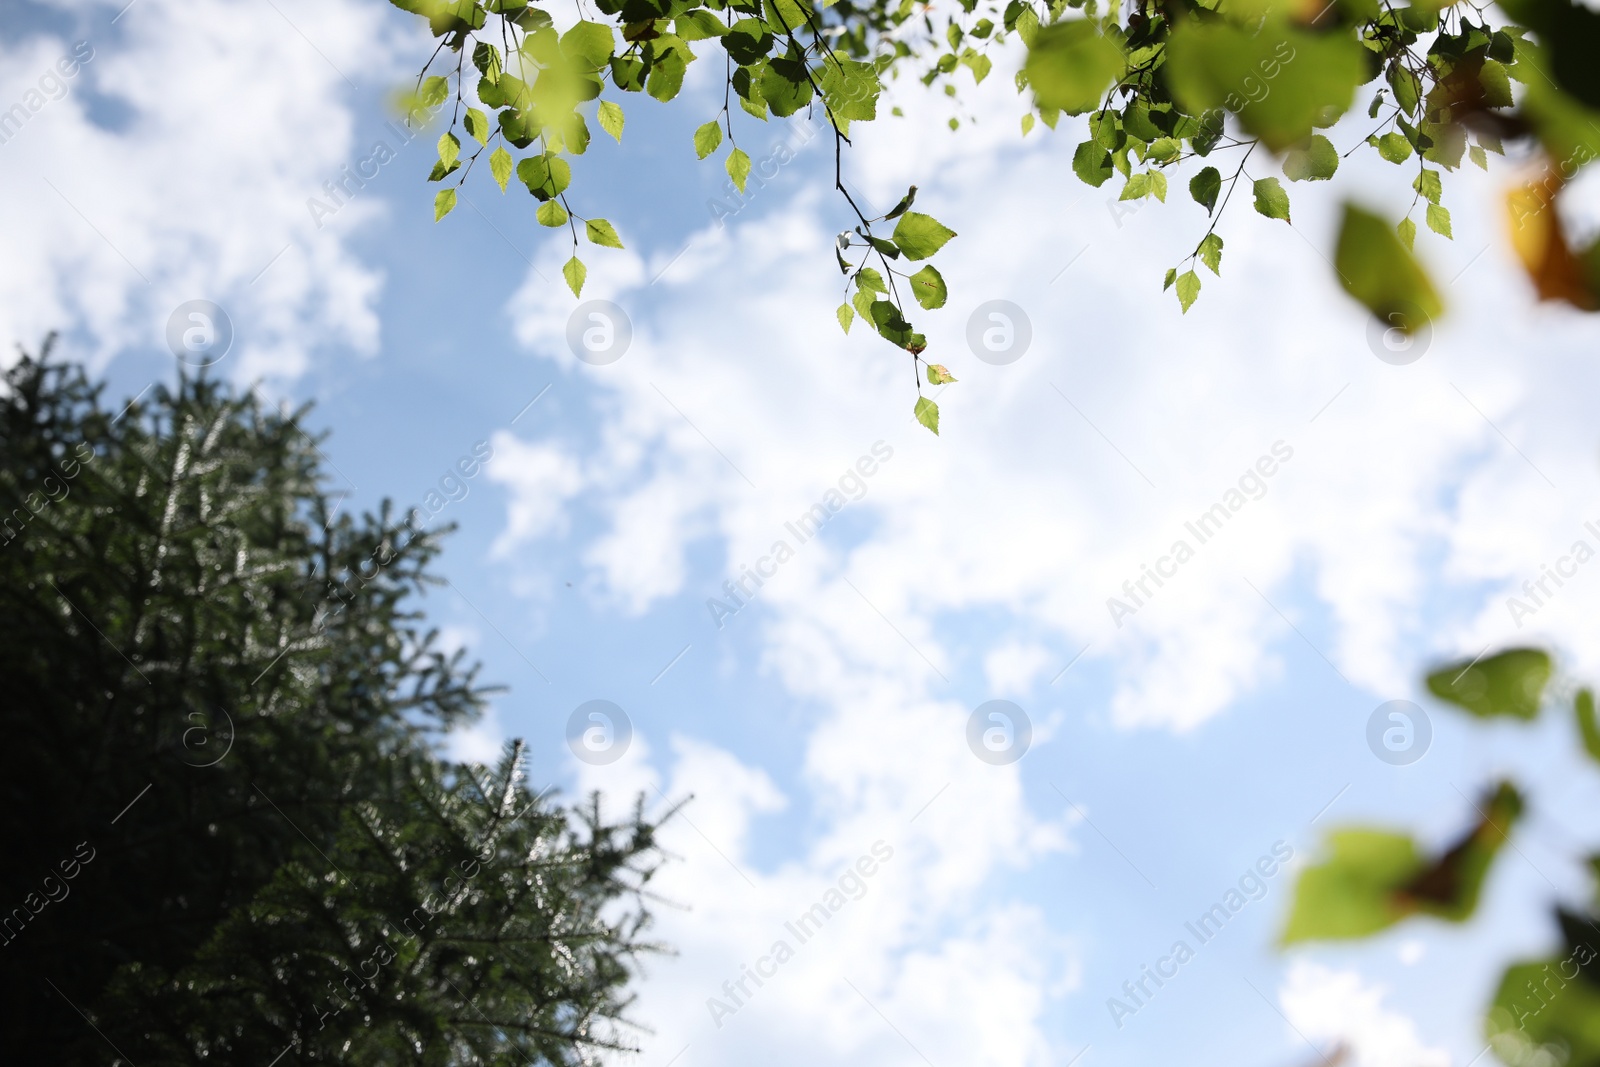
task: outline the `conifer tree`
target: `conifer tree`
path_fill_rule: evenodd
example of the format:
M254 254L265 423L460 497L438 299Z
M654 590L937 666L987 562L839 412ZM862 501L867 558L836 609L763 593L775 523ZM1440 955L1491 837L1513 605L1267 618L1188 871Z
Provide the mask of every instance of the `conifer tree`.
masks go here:
M7 743L0 750L6 861L0 869L0 989L9 1058L40 1063L316 1062L449 1064L590 1062L594 1051L626 1045L626 984L646 941L645 888L656 858L652 827L638 810L618 824L603 818L598 800L568 811L532 794L522 779L520 742L491 770L441 761L438 735L479 715L485 693L462 651L446 656L414 607L444 531L414 530L385 503L377 515L338 514L323 485L323 459L299 412L279 413L208 378L185 378L117 411L80 369L49 360L49 347L6 371L0 416L0 710Z

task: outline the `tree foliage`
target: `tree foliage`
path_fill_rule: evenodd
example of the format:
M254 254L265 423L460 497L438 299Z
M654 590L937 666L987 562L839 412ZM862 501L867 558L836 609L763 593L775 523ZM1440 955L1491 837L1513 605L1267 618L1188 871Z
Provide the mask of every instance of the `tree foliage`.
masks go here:
M653 828L638 815L617 824L602 820L597 803L570 813L534 797L520 778L521 744L494 769L441 763L432 752L439 731L478 715L484 692L460 652L444 655L412 606L431 576L439 535L381 514L333 514L316 445L297 413L277 413L210 380L186 378L114 413L80 370L47 361L47 357L13 365L0 398L0 681L6 693L0 767L7 860L0 872L0 1000L6 1005L8 1052L20 1062L275 1062L408 1063L581 1062L591 1049L619 1046L631 957L646 948L641 892L654 864Z
M693 152L703 160L727 148L723 165L741 194L751 171L750 156L738 146L734 107L759 121L819 110L835 134L835 186L851 213L836 258L850 296L836 314L845 331L856 318L913 357L922 411L926 338L911 326L903 286L924 310L942 307L948 294L937 268L901 269L933 255L955 233L911 208L916 188L884 216L865 216L841 180L841 154L859 124L877 119L880 94L903 75L954 94L962 70L981 83L993 69L992 50L1014 33L1029 49L1015 85L1031 99L1021 132L1081 115L1070 169L1092 187L1121 176L1121 200L1165 200L1174 179L1210 217L1191 254L1164 276L1186 313L1202 290L1198 264L1220 275L1224 242L1218 226L1243 179L1257 213L1291 223L1291 196L1277 176L1247 169L1273 155L1290 185L1331 180L1346 157L1364 149L1404 170L1413 196L1409 213L1397 222L1347 203L1334 264L1341 286L1389 326L1413 332L1443 313L1444 304L1413 252L1418 216L1440 238L1453 236L1442 176L1469 161L1482 169L1513 140L1534 146L1543 172L1511 193L1512 244L1542 297L1600 309L1600 240L1572 248L1557 207L1558 194L1600 149L1599 15L1573 0L1510 0L1491 12L1474 4L1419 0L1401 6L1378 0L1134 0L1102 10L1101 0L961 0L940 6L902 0L600 0L596 12L559 31L549 10L525 0L391 0L424 18L439 44L407 106L416 122L448 106L450 116L429 181L454 181L435 197L436 219L448 213L475 160L493 144L489 166L503 192L513 171L537 200L540 224L570 229L574 252L563 273L575 295L584 285L578 221L592 244L622 246L610 224L573 213L570 158L588 150L591 118L620 142L626 93L673 102L691 62L723 52L724 106L693 132ZM1364 101L1370 133L1338 145L1327 133Z
M1404 832L1372 827L1341 828L1330 833L1324 858L1301 873L1283 939L1285 943L1367 937L1419 914L1461 924L1472 917L1495 860L1507 845L1525 807L1524 795L1512 781L1501 781L1472 804L1471 824L1446 848L1433 856ZM1600 1063L1600 852L1585 859L1596 880L1595 899L1553 909L1560 938L1556 955L1509 965L1484 1015L1484 1036L1501 1061L1511 1067L1594 1067ZM1552 700L1546 693L1553 665L1548 652L1515 647L1487 657L1445 665L1428 676L1427 687L1439 699L1481 719L1533 721ZM1590 758L1600 765L1600 738L1592 690L1583 687L1571 700L1578 740Z

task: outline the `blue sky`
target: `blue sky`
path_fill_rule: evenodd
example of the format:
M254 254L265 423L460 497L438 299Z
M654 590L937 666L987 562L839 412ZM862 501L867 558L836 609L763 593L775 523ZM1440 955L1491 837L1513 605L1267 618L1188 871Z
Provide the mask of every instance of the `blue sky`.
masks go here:
M481 756L510 735L528 738L533 784L604 790L610 805L695 797L669 829L658 931L678 952L651 963L640 985L640 1065L790 1062L1134 1065L1164 1058L1270 1065L1309 1062L1344 1039L1363 1065L1466 1067L1482 1049L1478 1013L1506 960L1553 944L1547 904L1588 892L1572 859L1594 834L1595 774L1577 760L1566 719L1517 728L1469 725L1420 694L1423 665L1517 640L1549 642L1570 678L1595 678L1596 577L1584 569L1518 628L1504 600L1598 520L1590 322L1534 303L1503 245L1500 201L1516 163L1451 185L1456 240L1419 239L1453 309L1415 364L1382 363L1325 263L1340 198L1403 212L1409 183L1381 162L1348 162L1330 188L1291 187L1294 227L1230 209L1223 266L1186 317L1158 282L1205 226L1182 196L1129 213L1069 175L1074 130L1019 137L1009 52L959 106L967 122L951 136L945 98L904 93L905 120L864 127L845 163L853 189L884 208L917 182L920 204L961 233L941 256L951 304L926 318L933 353L961 380L941 394L942 437L912 423L910 381L893 349L832 321L841 292L828 248L847 211L830 190L832 144L817 136L721 226L706 201L724 196L719 162L695 162L689 134L718 108L712 72L695 68L676 106L629 98L622 145L601 137L575 169L575 207L615 222L628 250L586 250L590 297L624 307L634 340L616 364L580 363L564 341L576 300L553 280L570 248L533 224L533 201L474 178L455 214L435 226L425 175L436 131L416 140L320 229L305 202L392 133L383 99L432 49L410 18L377 2L137 3L30 6L0 34L0 108L18 100L80 38L95 56L0 149L10 261L0 274L0 327L24 343L55 327L127 397L175 372L162 335L172 307L202 297L228 309L237 339L218 371L287 401L314 400L334 481L354 507L418 503L481 441L495 456L438 517L458 523L425 608L508 691L456 751ZM1468 929L1414 922L1360 947L1276 950L1296 865L1311 860L1330 826L1390 822L1440 843L1470 820L1469 797L1502 772L1535 786L1535 811ZM891 452L852 501L719 630L705 604L878 443ZM1119 1029L1106 1006L1280 840L1296 858ZM1119 627L1106 604L1280 442L1293 453L1227 526ZM730 1016L707 1008L878 841L893 851L846 906ZM1392 698L1424 705L1434 739L1419 763L1391 767L1366 748L1367 718ZM992 698L1024 707L1034 738L1021 762L992 767L966 748L967 718ZM1007 367L980 362L965 341L968 316L989 299L1018 304L1033 324L1030 350ZM632 720L629 752L603 767L578 762L564 741L574 708L611 700ZM738 134L755 160L803 133L748 121Z

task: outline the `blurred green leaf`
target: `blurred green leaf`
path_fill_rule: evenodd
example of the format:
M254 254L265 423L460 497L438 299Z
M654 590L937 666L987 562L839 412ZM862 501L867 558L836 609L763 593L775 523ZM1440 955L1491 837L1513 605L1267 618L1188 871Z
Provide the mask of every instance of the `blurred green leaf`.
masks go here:
M1543 688L1552 674L1552 663L1548 654L1540 649L1515 648L1479 660L1453 663L1429 674L1426 681L1428 689L1438 698L1463 708L1476 716L1486 718L1503 716L1530 721L1537 716L1541 703Z
M1435 320L1443 313L1444 305L1426 274L1389 223L1377 216L1346 203L1335 255L1335 267L1344 288L1385 324L1410 334Z
M1600 763L1600 724L1597 720L1594 695L1590 689L1584 688L1579 691L1575 698L1574 707L1575 716L1584 748L1590 757Z
M1323 34L1293 29L1272 17L1256 33L1227 22L1189 19L1173 27L1167 47L1166 71L1175 96L1192 115L1220 107L1236 114L1241 126L1278 152L1310 137L1316 125L1330 114L1341 114L1350 107L1356 86L1366 78L1362 47L1345 34Z
M1410 915L1421 913L1456 922L1467 920L1474 911L1490 867L1523 809L1523 798L1509 782L1502 782L1477 808L1479 821L1451 847L1430 862L1407 835L1372 829L1343 829L1329 834L1327 859L1300 874L1283 942L1359 938L1375 933Z
M1044 27L1033 37L1024 69L1040 105L1078 115L1098 107L1106 90L1126 72L1127 62L1121 47L1112 39L1103 34L1095 23L1086 19L1074 19Z

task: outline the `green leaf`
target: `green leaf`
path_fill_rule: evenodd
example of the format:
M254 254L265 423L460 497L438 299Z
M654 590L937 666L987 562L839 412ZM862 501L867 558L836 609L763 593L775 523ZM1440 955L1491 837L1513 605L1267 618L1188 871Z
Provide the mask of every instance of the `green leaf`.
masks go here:
M940 308L945 304L948 293L946 284L937 270L929 263L910 276L909 281L913 295L920 306L929 310Z
M562 267L562 274L574 296L579 298L586 278L586 267L575 255Z
M694 145L698 158L703 160L719 147L723 136L718 120L714 119L705 123L696 129L693 138Z
M1444 312L1443 302L1427 275L1397 234L1384 219L1346 203L1334 261L1341 285L1386 325L1411 333L1429 324Z
M1220 194L1221 176L1217 168L1207 165L1191 179L1189 187L1192 198L1206 209L1209 216L1213 210Z
M619 89L626 92L637 92L643 90L646 71L644 63L638 59L613 56L610 65L613 83Z
M855 313L850 305L848 303L840 305L836 311L836 316L840 326L844 333L848 334L849 330L854 318Z
M1336 149L1328 138L1320 134L1313 134L1308 142L1289 148L1283 166L1284 173L1291 181L1330 180L1338 168L1339 157Z
M1288 196L1276 176L1256 180L1253 184L1255 210L1267 217L1290 222L1290 205Z
M1398 107L1406 114L1414 114L1421 98L1421 83L1417 75L1397 59L1391 61L1387 76L1388 83L1392 90Z
M1479 83L1483 92L1482 101L1484 106L1494 108L1503 108L1512 106L1513 100L1506 67L1501 63L1490 60L1484 60L1478 74Z
M913 185L909 187L908 192L884 217L886 221L898 218L908 210L914 201L917 191L917 187Z
M1340 829L1328 834L1326 860L1304 871L1296 884L1290 914L1282 939L1285 944L1318 939L1347 939L1367 936L1397 922L1407 913L1393 901L1395 891L1416 876L1423 866L1423 860L1409 835L1370 829Z
M480 42L474 47L473 56L473 62L491 85L497 83L503 71L503 65L500 51L492 45L485 42Z
M1220 261L1223 249L1223 238L1214 232L1207 235L1201 241L1197 251L1199 259L1209 267L1215 274L1220 275Z
M450 93L447 79L440 76L430 76L422 82L418 96L420 103L425 107L436 107L444 103Z
M1177 272L1175 268L1169 268L1166 273L1163 284L1163 292L1172 287L1176 278Z
M1174 96L1190 114L1198 115L1220 107L1234 113L1243 127L1278 152L1310 137L1314 128L1350 108L1356 86L1368 77L1364 50L1351 34L1315 32L1291 28L1278 17L1269 16L1259 30L1224 21L1185 20L1172 28L1166 49L1165 71Z
M676 50L666 50L650 66L646 84L646 91L652 97L662 102L670 102L681 89L688 62Z
M1471 917L1494 859L1523 810L1523 798L1509 782L1501 782L1494 792L1474 806L1481 815L1477 823L1440 855L1428 860L1408 835L1369 829L1345 829L1329 834L1330 854L1325 862L1304 871L1295 889L1295 897L1283 939L1285 944L1308 940L1359 938L1375 933L1413 914L1425 914L1459 923Z
M536 211L536 219L541 225L552 228L564 225L568 220L568 214L559 201L553 199L542 203Z
M1391 132L1378 139L1378 148L1380 156L1391 163L1400 164L1406 161L1412 153L1412 146L1409 139L1400 133Z
M486 146L490 133L490 124L486 114L481 110L474 108L468 108L465 115L464 125L469 134L481 144Z
M1480 145L1473 145L1469 150L1469 156L1472 162L1485 172L1488 168L1487 155L1484 148Z
M1436 204L1428 204L1426 211L1426 221L1431 230L1447 238L1452 238L1450 214L1448 210Z
M1586 1065L1600 1062L1600 986L1593 977L1594 951L1591 934L1568 939L1565 955L1508 966L1485 1018L1485 1034L1501 1061L1514 1067L1532 1067L1549 1061L1559 1053L1561 1064ZM1590 926L1589 919L1574 919L1584 927Z
M882 276L875 268L864 267L855 275L855 280L858 290L888 294L888 288Z
M868 121L876 118L876 106L882 87L877 67L873 64L852 60L840 53L835 53L832 59L824 63L820 73L820 84L828 109L839 123L842 132L848 135L848 122L852 120Z
M930 385L939 385L953 383L958 380L941 364L928 364L927 369L927 380Z
M1095 109L1110 86L1126 72L1127 60L1120 45L1112 38L1102 34L1095 23L1085 18L1055 23L1040 29L1029 44L1029 52L1024 71L1040 105L1073 114L1080 114Z
M899 220L893 233L895 243L909 260L919 260L931 257L956 234L929 215L908 211Z
M939 410L936 404L930 399L918 396L914 406L914 413L917 421L937 435L939 431L938 427L939 419Z
M858 314L865 320L875 324L875 318L872 311L876 298L872 292L864 289L858 289L850 302Z
M1078 146L1073 159L1073 170L1080 180L1093 187L1099 187L1107 181L1113 172L1110 152L1094 141L1086 141Z
M727 31L727 27L710 11L703 9L686 11L674 19L674 29L678 36L687 41L704 40L722 37Z
M576 62L589 71L595 70L608 63L614 53L615 45L614 33L610 25L588 21L578 21L560 37L560 50L565 57Z
M1600 763L1600 724L1597 720L1594 694L1586 688L1579 691L1575 699L1574 710L1584 748L1591 758Z
M452 187L441 190L436 196L434 204L435 208L435 221L437 222L452 211L457 201L457 190Z
M558 157L546 154L528 157L518 163L516 169L517 176L529 189L532 194L541 200L547 201L563 192L570 185L571 175L570 166Z
M446 132L439 137L437 147L440 163L447 168L451 167L458 159L460 152L460 141L452 132Z
M1118 198L1119 202L1146 198L1149 194L1149 172L1141 172L1129 175Z
M1424 198L1434 205L1439 204L1442 194L1441 176L1439 171L1423 168L1413 182L1413 188Z
M1167 177L1162 171L1153 170L1148 173L1148 190L1150 194L1155 196L1158 201L1164 203L1168 187Z
M1181 144L1175 138L1162 136L1151 142L1146 153L1146 160L1161 163L1168 162L1176 158L1181 152Z
M764 66L759 82L761 96L776 116L785 117L795 114L812 101L814 91L804 62L775 57Z
M900 257L901 251L897 245L891 240L874 237L869 235L866 239L873 248L886 257L896 259Z
M1397 234L1407 250L1414 250L1416 231L1416 223L1407 216L1397 226Z
M503 194L514 168L513 158L502 145L497 147L490 157L490 165L491 171Z
M730 154L726 162L726 170L738 190L742 195L745 191L746 183L751 167L750 159L742 149L735 148Z
M804 26L812 6L807 2L803 8L794 0L764 0L761 5L767 21L776 27L794 30Z
M598 120L602 129L620 143L625 121L623 109L617 103L607 100L602 100L598 106Z
M1199 276L1192 269L1176 278L1176 291L1183 312L1186 313L1198 296L1201 289L1201 281Z
M1550 656L1542 650L1530 648L1514 648L1474 662L1464 661L1448 665L1428 675L1426 682L1428 688L1437 698L1456 705L1481 718L1504 716L1531 721L1539 711L1543 689L1553 671Z
M877 300L868 305L867 310L880 336L898 347L908 347L913 341L914 335L910 325L896 306L888 300Z
M589 240L595 244L608 247L620 248L624 247L613 225L604 219L590 219L585 224L586 232Z

